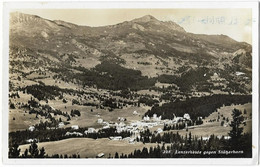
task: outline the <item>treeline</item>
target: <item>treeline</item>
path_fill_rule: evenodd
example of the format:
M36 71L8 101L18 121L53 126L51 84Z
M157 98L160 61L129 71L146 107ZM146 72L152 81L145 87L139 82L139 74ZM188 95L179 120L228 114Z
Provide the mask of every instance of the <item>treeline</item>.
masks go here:
M143 144L148 143L173 143L177 142L178 143L182 143L184 140L183 136L180 136L178 132L176 133L170 132L166 132L161 135L162 134L159 134L151 133L149 129L145 130L145 131L140 133L140 138L137 138L137 142L140 142L138 141L145 143Z
M47 104L46 105L42 105L35 100L36 99L30 98L32 99L28 100L27 104L22 104L21 107L22 108L28 109L30 111L27 113L32 114L36 114L36 118L38 118L39 115L46 118L46 119L50 119L50 121L55 120L51 114L52 112L54 116L59 115L66 117L67 117L67 121L69 121L71 119L69 114L66 112L62 112L61 110L52 108L52 107ZM80 117L80 112L79 115Z
M209 78L210 80L210 75L209 71L211 71L207 68L203 67L202 68L192 69L184 73L179 77L176 80L176 84L179 86L181 91L186 92L186 91L190 91L191 87L194 85L205 83Z
M252 150L251 143L252 135L245 134L239 139L240 143L239 145L235 145L232 143L232 139L229 140L215 136L214 134L210 136L208 140L203 140L202 137L192 136L190 132L188 136L182 137L178 134L166 133L161 138L159 138L163 140L158 142L153 140L153 143L158 143L158 146L148 148L143 146L143 149L136 149L129 154L123 154L119 155L117 151L113 157L109 154L108 158L242 158L248 158L252 157ZM22 154L18 144L15 144L9 147L9 158L81 158L79 154L73 154L68 156L67 154L62 155L58 153L50 156L46 153L43 146L40 150L35 141L29 146L29 149L26 149ZM218 150L231 151L243 151L239 154L233 153L219 153ZM193 151L197 151L197 153L189 153ZM207 152L211 152L211 154L207 154ZM181 153L186 152L187 153Z
M137 70L129 69L123 67L118 64L108 60L106 60L99 64L94 68L90 70L86 69L82 67L70 67L81 72L76 75L71 71L64 67L63 66L64 70L57 70L52 68L53 71L58 73L55 77L55 78L59 78L66 82L74 82L76 79L76 83L84 85L92 86L96 86L97 88L113 90L120 90L127 89L136 90L147 89L155 84L156 80L155 78L148 78L147 76L143 76L141 75L141 71Z
M241 144L234 146L231 140L224 139L224 137L220 138L214 135L211 135L208 140L204 140L195 136L192 136L191 133L189 135L176 141L176 140L172 141L171 144L164 144L166 143L159 144L155 147L149 147L151 148L144 147L141 149L137 149L129 154L120 154L116 152L113 158L242 158L240 157L247 158L252 158L252 149L251 145L252 135L246 134L242 136L240 140ZM221 150L228 151L225 153L221 153L217 150ZM241 151L243 152L238 154L236 153L232 153L234 151ZM206 153L210 151L216 152L209 154ZM195 151L199 153L190 153ZM226 153L230 151L231 153Z
M153 106L155 104L159 103L159 101L148 96L144 96L140 97L140 99L138 101L138 103L142 103L148 106Z
M190 91L191 87L195 85L199 87L201 90L201 87L207 83L206 81L211 78L210 77L209 69L205 67L201 67L196 69L191 69L181 74L181 76L168 75L164 74L158 77L158 81L162 83L175 84L179 87L181 91L185 92ZM206 85L207 88L209 88L209 85ZM204 90L209 90L204 88Z
M186 127L186 126L184 122L180 122L172 125L164 124L163 131L175 130L179 130L187 128ZM203 120L200 118L196 119L198 120L192 121L187 121L187 127L192 126L199 125L203 124Z
M173 75L161 74L163 75L158 76L158 81L161 83L166 83L171 84L176 83L176 81L178 77Z
M54 100L56 96L59 96L60 94L60 88L56 86L41 85L42 84L38 85L33 85L27 86L22 90L27 91L28 94L32 94L33 96L39 100Z
M148 77L144 76L141 75L141 71L137 70L129 69L123 67L115 63L108 61L103 61L103 62L95 67L95 72L96 70L99 74L103 74L98 78L96 78L96 83L97 87L106 89L115 90L121 90L129 88L132 90L136 90L147 89L152 86L154 85L156 80L152 78L150 80Z
M71 89L64 89L57 87L59 86L52 86L43 84L45 83L41 83L37 85L32 85L24 87L26 88L21 88L21 91L22 89L23 93L28 92L26 93L31 94L40 101L41 100L46 100L46 101L50 100L54 100L56 98L54 97L59 97L59 99L62 99L63 97L63 93L67 93L71 95L82 95L85 93L82 91L78 91Z
M9 146L13 146L15 144L21 145L22 144L26 144L28 139L37 139L37 141L41 142L52 141L56 141L64 139L71 138L79 137L96 139L99 138L107 138L111 136L122 136L122 138L129 137L133 134L131 132L123 131L119 133L117 132L115 128L112 127L107 129L102 129L96 132L87 133L83 133L89 128L80 128L76 130L77 129L67 128L55 128L57 129L45 127L49 124L42 123L41 125L36 125L36 130L32 131L27 130L12 132L9 133ZM72 133L70 135L66 135L67 131ZM83 135L78 135L78 133L80 133ZM73 133L73 132L79 132L74 134Z
M200 97L195 97L188 99L185 101L177 101L163 104L162 106L155 105L152 109L147 111L146 115L150 116L150 118L154 114L161 115L163 120L164 119L172 119L174 118L173 113L177 116L182 117L185 113L189 114L192 120L196 120L199 117L205 118L218 109L224 105L241 104L252 102L252 96L250 95L214 95L210 96Z

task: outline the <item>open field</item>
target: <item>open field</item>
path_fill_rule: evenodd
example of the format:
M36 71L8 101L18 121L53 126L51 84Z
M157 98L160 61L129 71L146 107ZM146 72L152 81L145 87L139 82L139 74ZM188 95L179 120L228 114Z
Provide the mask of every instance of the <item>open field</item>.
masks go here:
M50 155L55 154L66 154L70 155L74 154L78 154L83 158L87 157L90 158L95 158L97 154L102 153L106 154L105 155L104 157L108 157L109 155L114 156L116 152L118 152L120 156L122 152L123 153L128 154L132 152L136 149L143 149L141 148L146 147L148 148L152 146L157 146L157 144L153 144L149 143L144 144L140 142L133 144L129 144L128 141L122 141L124 140L118 141L110 140L106 138L94 140L95 139L83 138L69 138L71 139L60 140L62 141L49 142L37 143L37 144L39 148L44 147L46 152L46 154ZM28 144L26 145L22 145L18 148L21 148L21 153L23 153L27 147L28 150L29 146Z
M54 108L70 114L71 110L75 110L76 109L80 111L81 115L80 117L76 116L71 118L70 123L64 127L69 127L72 125L79 125L79 127L90 127L99 128L103 126L96 121L100 118L108 122L112 121L114 122L118 122L118 117L123 117L127 119L126 123L133 121L141 120L144 113L151 107L141 105L141 107L137 107L129 106L122 109L114 109L111 113L106 109L102 109L90 106L76 105L77 104L71 105L71 101L74 97L70 95L66 95L67 100L69 100L68 103L63 103L62 100L49 100L48 105ZM35 118L37 114L29 114L29 111L25 112L25 110L16 108L17 109L10 109L9 116L9 131L13 131L22 130L28 129L30 125L34 125L40 123L40 121L46 122L44 121L48 120L38 115L39 119ZM14 99L13 102L15 103L22 102L26 102L31 99L31 95L25 94L19 91L20 98ZM59 115L55 116L53 115L54 118L57 119L61 118L62 120L66 121L66 117ZM40 101L40 104L44 105L47 104L45 101ZM138 115L133 114L134 111L137 111ZM93 112L90 112L92 108ZM12 119L15 118L15 120Z
M35 118L35 114L28 114L28 111L26 114L25 112L18 109L14 109L16 110L9 111L9 132L17 131L20 130L24 130L29 128L29 126L34 125L40 123L40 121L46 121L46 119L44 117L38 116L40 118L38 119ZM15 120L12 119L14 118Z

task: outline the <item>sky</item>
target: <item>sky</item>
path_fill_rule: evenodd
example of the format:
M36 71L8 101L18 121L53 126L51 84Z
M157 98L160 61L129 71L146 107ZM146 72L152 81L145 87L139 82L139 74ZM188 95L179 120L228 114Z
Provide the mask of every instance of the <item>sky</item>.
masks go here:
M94 27L107 25L111 25L127 21L147 15L151 15L159 20L164 21L173 21L180 25L188 32L199 34L222 34L227 35L232 38L238 41L242 42L246 42L252 45L252 13L251 9L17 9L13 11L36 15L51 20L61 20L72 23L80 25L92 26Z

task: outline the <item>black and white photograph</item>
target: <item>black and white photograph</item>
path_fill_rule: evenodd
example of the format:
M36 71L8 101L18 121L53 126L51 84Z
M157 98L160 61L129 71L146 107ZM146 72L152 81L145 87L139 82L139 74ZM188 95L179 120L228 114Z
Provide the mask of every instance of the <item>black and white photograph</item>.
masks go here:
M254 46L253 36L258 35L253 30L254 19L252 8L203 8L177 8L173 7L163 8L118 8L45 8L19 7L8 10L6 18L8 22L8 59L7 70L8 94L6 116L8 142L7 158L11 160L28 159L71 159L97 159L185 159L206 159L210 158L223 159L252 159L258 147L255 143L254 133L258 134L258 109L253 97L255 88L253 85L259 74L253 70L254 59L258 61L258 55L253 54Z

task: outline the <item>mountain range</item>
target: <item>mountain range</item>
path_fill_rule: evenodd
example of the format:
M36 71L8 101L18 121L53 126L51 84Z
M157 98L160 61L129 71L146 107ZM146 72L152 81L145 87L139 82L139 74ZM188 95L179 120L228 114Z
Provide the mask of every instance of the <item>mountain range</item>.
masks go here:
M222 74L221 77L231 82L235 82L239 83L241 79L234 78L236 72L241 72L250 78L252 69L252 46L245 42L238 42L224 34L216 35L196 34L185 31L184 28L172 21L161 21L150 15L145 16L113 25L94 27L78 25L59 20L50 20L42 18L38 16L15 12L10 14L10 29L9 33L10 41L10 68L12 73L27 73L40 68L43 71L48 71L52 68L60 69L65 66L76 74L83 72L78 69L83 68L87 70L93 69L102 62L107 61L112 62L126 69L130 69L140 71L142 76L150 78L158 77L162 75L168 75L177 77L181 77L191 70L196 70L200 68L206 68L211 75L215 73ZM251 82L245 81L249 85L247 91L250 91Z

